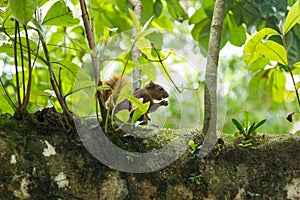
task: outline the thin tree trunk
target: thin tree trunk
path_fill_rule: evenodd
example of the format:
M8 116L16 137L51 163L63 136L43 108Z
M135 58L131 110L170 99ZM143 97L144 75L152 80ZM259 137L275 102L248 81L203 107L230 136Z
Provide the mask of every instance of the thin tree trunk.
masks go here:
M141 88L141 69L136 67L134 67L133 70L133 90L135 90ZM130 3L133 8L135 14L139 20L140 22L141 18L142 10L142 5L141 1L137 0L129 0ZM139 49L134 45L132 49L132 60L137 63L139 63ZM134 39L137 33L137 31L139 27L135 27L135 25L133 25L133 27L132 38Z
M216 0L215 3L213 16L211 26L209 42L208 53L206 68L205 78L206 82L204 98L205 100L204 122L203 131L206 136L202 146L201 155L204 156L213 148L217 141L217 83L217 79L218 63L220 47L222 30L222 26L224 19L225 12L226 0Z

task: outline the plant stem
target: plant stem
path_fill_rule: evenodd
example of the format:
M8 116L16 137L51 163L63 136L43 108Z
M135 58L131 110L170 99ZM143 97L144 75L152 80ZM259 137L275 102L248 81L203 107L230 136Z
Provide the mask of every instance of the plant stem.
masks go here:
M69 123L72 118L72 116L68 109L66 102L65 102L62 94L60 90L59 92L58 85L58 83L55 77L52 66L50 60L49 53L47 47L47 46L43 37L41 33L38 30L38 32L42 45L46 59L46 64L47 64L50 76L50 82L58 100L63 111L63 112L67 119L67 123Z
M292 79L295 91L298 103L299 109L300 107L300 101L298 89L297 89L295 80L293 75L292 70L290 66L287 67Z
M29 39L28 32L26 26L24 25L25 34L26 38L28 58L28 76L26 92L25 94L25 88L24 91L24 95L23 104L21 108L22 111L25 111L27 106L29 102L31 90L32 74L32 69L33 67L31 65L31 51ZM25 82L22 84L25 85Z
M18 70L18 66L17 49L17 42L18 28L19 24L18 21L15 21L15 31L14 48L14 57L15 65L16 81L16 90L18 102L18 108L22 107L21 106L20 88L19 77Z
M80 4L82 15L82 17L85 29L86 35L90 49L94 52L95 55L92 55L91 56L94 73L95 83L99 86L103 84L99 78L100 71L97 57L95 56L97 54L96 49L96 47L94 37L94 32L93 25L92 23L90 24L88 12L86 7L85 0L80 0ZM105 121L107 114L107 109L106 109L102 91L97 91L97 98L99 103L102 120ZM93 23L93 20L91 20L92 21Z
M286 66L291 76L295 91L298 103L299 108L300 110L300 100L298 90L296 86L296 84L292 71L292 65L291 67L289 58L287 45L285 39L285 35L283 34L282 33L281 37L283 44L284 47L286 51L287 60L288 62L288 66Z

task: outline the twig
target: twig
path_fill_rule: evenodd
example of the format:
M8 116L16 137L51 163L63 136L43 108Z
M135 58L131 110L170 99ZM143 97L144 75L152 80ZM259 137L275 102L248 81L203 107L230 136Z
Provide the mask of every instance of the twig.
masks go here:
M89 17L85 2L85 0L80 0L80 4L82 15L83 20L86 34L90 49L94 52L95 55L91 55L93 68L94 72L95 84L99 86L103 84L99 78L100 71L99 69L98 60L96 56L95 56L97 52L96 51L96 47L95 43L94 36L93 24L90 24L89 19ZM107 115L107 111L106 109L102 91L97 91L97 95L99 103L102 120L105 120Z
M82 17L84 24L86 34L90 49L96 54L96 47L94 38L94 34L93 25L90 24L90 22L88 12L86 7L85 0L80 0L80 4L82 13ZM95 55L91 55L92 59L92 63L94 72L94 76L96 84L98 83L99 77L99 69L97 57Z

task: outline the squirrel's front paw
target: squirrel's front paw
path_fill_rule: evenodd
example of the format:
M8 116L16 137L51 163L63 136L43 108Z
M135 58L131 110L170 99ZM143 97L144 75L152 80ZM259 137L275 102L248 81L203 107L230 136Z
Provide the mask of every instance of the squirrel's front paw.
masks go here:
M168 106L168 101L162 100L160 103L160 105L164 106Z

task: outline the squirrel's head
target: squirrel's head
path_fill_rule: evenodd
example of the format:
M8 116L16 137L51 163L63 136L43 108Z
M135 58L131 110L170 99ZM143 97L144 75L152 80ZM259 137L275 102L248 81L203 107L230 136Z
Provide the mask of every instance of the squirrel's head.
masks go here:
M169 95L167 91L161 86L157 84L155 84L151 79L150 81L146 86L147 90L151 92L152 93L152 97L157 100L161 100L165 98L169 97Z

